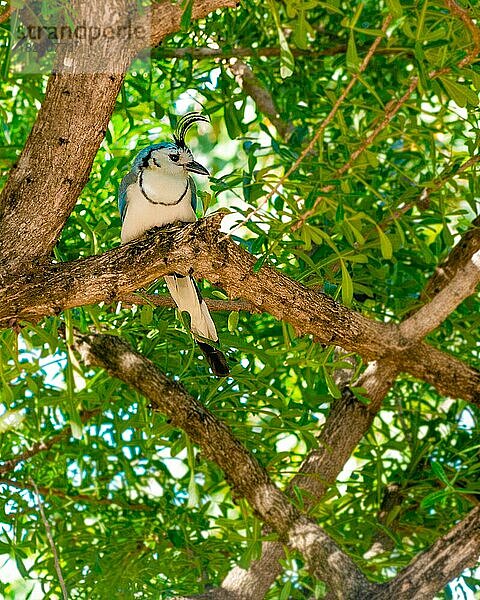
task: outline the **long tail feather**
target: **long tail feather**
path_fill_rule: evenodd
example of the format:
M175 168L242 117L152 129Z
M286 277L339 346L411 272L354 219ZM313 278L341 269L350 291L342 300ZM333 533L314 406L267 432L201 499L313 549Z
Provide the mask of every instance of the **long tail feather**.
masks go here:
M194 336L214 342L218 342L218 335L213 321L207 306L200 293L194 279L190 276L183 276L176 274L169 276L165 276L165 280L170 293L180 312L187 312L190 316L190 327ZM225 376L230 372L225 357L222 352L206 342L196 339L198 344L211 368L213 373L218 376Z
M197 340L198 345L205 357L213 373L218 377L223 377L228 375L230 371L225 357L223 353L219 350L208 344Z
M164 278L170 293L180 312L187 312L190 316L192 333L201 337L216 342L218 338L215 326L207 307L192 277L175 274Z

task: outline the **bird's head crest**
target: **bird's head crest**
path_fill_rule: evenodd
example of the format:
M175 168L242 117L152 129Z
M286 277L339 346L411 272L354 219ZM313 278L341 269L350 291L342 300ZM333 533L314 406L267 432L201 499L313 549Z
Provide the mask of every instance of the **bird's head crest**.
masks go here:
M196 122L204 122L208 123L210 122L208 117L197 112L190 112L186 114L179 120L173 136L174 140L176 144L179 148L186 148L185 140L185 136L187 132L192 126Z

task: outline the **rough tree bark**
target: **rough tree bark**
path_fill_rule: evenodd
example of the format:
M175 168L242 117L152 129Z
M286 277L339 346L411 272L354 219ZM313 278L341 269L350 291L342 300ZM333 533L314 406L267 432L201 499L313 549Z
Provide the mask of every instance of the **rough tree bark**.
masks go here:
M444 394L459 395L472 402L480 403L480 373L419 340L442 320L478 284L478 218L459 251L455 251L423 294L432 301L399 327L377 324L290 280L268 267L255 274L252 270L254 259L230 242L219 242L215 221L186 228L168 239L160 233L105 255L62 265L45 264L88 176L93 159L104 135L127 65L139 47L110 49L115 55L115 65L106 73L74 73L58 72L51 76L44 104L17 165L0 197L0 267L5 285L2 325L7 326L15 319L40 317L71 307L124 296L174 268L180 272L190 263L197 273L224 287L234 297L245 296L247 310L268 312L295 325L301 333L313 333L320 342L339 344L373 361L358 384L367 388L371 403L365 407L346 393L334 405L319 438L320 448L308 456L291 485L299 485L316 500L335 479L340 468L371 423L387 390L399 371L406 371L429 382ZM368 583L349 558L316 526L295 510L284 495L272 484L265 472L219 422L177 384L172 383L150 363L118 341L88 335L76 340L87 361L103 366L147 395L156 407L171 415L226 473L230 481L279 535L308 558L314 574L328 582L338 598L395 597L427 598L473 560L480 550L478 509L472 513L389 583L378 587ZM149 44L155 44L180 26L181 8L164 2L153 7ZM127 0L108 0L99 10L87 9L86 17L97 23L130 18L133 4ZM195 1L192 15L196 19L216 8L235 5L230 1ZM477 49L480 39L463 9L450 0L445 3L470 31ZM253 96L259 89L255 75L240 65L236 72ZM269 99L262 96L257 100L276 117L274 104L267 106ZM271 563L274 567L281 544L272 544ZM235 471L231 472L231 453L225 460L225 447L236 456ZM453 273L457 277L456 285L444 286ZM473 50L460 64L467 65L474 55ZM198 240L194 257L187 249ZM150 388L141 383L153 379ZM223 590L230 596L226 579Z
M330 297L307 288L267 266L254 273L255 258L219 233L218 228L222 215L216 215L181 228L167 228L167 233L153 231L139 240L97 256L61 264L44 266L22 276L10 278L0 295L0 323L7 325L16 319L29 319L57 313L64 309L100 302L110 302L121 293L133 291L170 272L193 273L200 278L204 278L227 291L232 298L242 297L258 308L292 324L299 333L314 335L318 342L338 345L348 351L357 352L368 361L389 357L397 362L399 369L428 382L443 394L462 398L478 404L480 400L480 372L423 342L404 337L397 326L373 321L337 303Z
M206 458L215 462L223 471L229 484L235 488L236 494L246 498L259 517L278 534L280 539L304 556L313 575L327 583L330 597L345 600L403 598L429 599L443 585L464 568L474 564L480 551L480 507L475 508L469 515L429 549L418 556L390 582L378 585L368 582L356 565L321 528L305 517L274 484L253 455L247 451L226 426L178 383L168 378L150 361L136 352L117 336L76 334L74 345L86 365L103 367L112 375L132 386L146 397L154 410L159 410L168 416L174 426L182 428L199 447ZM244 598L241 593L229 597ZM223 598L207 594L203 597Z
M106 38L106 45L97 51L103 51L105 63L102 72L92 72L88 62L92 57L87 43L78 50L67 48L57 57L57 71L50 76L44 101L21 155L0 195L0 285L8 273L25 271L48 259L64 225L88 179L95 155L104 137L128 65L142 46L141 41L125 46L125 41ZM143 41L145 46L158 44L165 36L179 29L182 13L182 7L165 2L155 5L151 14L137 15L133 9L135 3L131 0L109 0L101 3L82 2L78 0L75 4L78 21L93 26L127 25L130 18L151 35ZM192 18L201 18L217 8L235 6L235 0L196 0L193 5Z

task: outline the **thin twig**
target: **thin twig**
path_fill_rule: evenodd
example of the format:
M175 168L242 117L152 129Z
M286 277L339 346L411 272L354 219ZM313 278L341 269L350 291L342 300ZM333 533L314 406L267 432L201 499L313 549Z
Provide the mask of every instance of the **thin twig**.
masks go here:
M9 19L13 12L14 8L10 5L5 7L5 11L0 15L0 24L4 23L5 22Z
M450 11L450 12L462 20L472 36L474 44L470 51L458 65L460 67L466 66L478 58L478 56L480 49L480 30L473 21L468 12L453 0L443 0Z
M385 230L389 223L396 220L415 206L424 207L428 206L429 196L433 193L438 191L447 183L454 178L479 162L480 158L480 153L467 160L457 169L454 172L448 167L441 173L439 177L435 178L429 186L423 188L419 198L412 202L406 204L387 216L377 225L383 230ZM374 226L366 235L367 240L370 231L376 231Z
M221 48L197 47L186 47L170 48L161 46L155 49L154 53L163 58L179 58L190 57L194 59L221 59L238 58L261 57L276 57L280 55L281 51L279 47L255 48L234 47L230 50L224 50ZM290 48L294 57L318 58L345 53L347 49L347 44L340 44L338 45L333 45L321 50L315 50L309 49L305 50ZM378 55L395 55L402 54L412 56L414 55L413 50L409 48L395 47L379 48L374 53ZM356 49L359 54L366 51L371 47L367 46L360 46Z
M0 466L0 476L14 469L18 463L22 462L40 453L51 449L57 443L71 435L71 428L69 427L45 441L41 440L33 444L32 447L18 455L4 461ZM85 411L80 412L80 419L82 423L86 422L93 416L101 412L101 409L95 409L97 410Z
M55 570L56 570L59 581L61 587L64 600L68 600L68 595L66 585L63 576L58 555L53 538L50 526L45 514L39 491L37 486L32 477L30 480L35 492L40 513L45 529L48 541L51 548L54 559Z
M374 41L357 71L353 76L335 103L327 116L322 122L313 137L301 153L297 159L282 177L278 181L255 209L248 214L245 218L226 234L220 241L231 236L233 232L237 230L244 225L254 216L258 213L261 209L273 196L289 177L298 167L308 154L310 153L330 122L332 121L346 97L361 75L366 69L378 46L384 38L384 35L392 19L392 15L388 15L385 19L382 25L382 35L377 37Z
M273 98L269 90L265 88L247 64L241 60L237 59L228 66L235 78L245 93L253 99L257 107L273 124L277 130L280 137L287 141L295 128L292 124L284 121L279 114Z
M176 304L170 296L157 294L142 294L138 293L123 293L118 296L116 300L128 305L152 305L158 307L175 308ZM262 311L251 303L243 300L234 300L230 301L213 299L203 297L210 311L215 312L238 312L261 313ZM0 471L1 474L1 466Z
M142 503L124 503L106 498L97 498L87 494L72 494L60 489L43 486L37 486L40 493L45 496L52 496L70 501L74 503L87 503L102 506L116 507L128 510L148 512L156 509ZM27 482L19 481L2 477L0 479L0 485L2 484L20 489L32 490L33 486Z
M403 105L408 99L418 84L418 77L413 77L407 90L398 101L390 101L387 105L383 117L377 124L373 130L361 144L350 156L347 162L343 164L340 168L336 170L332 177L334 179L338 179L351 168L357 159L371 144L380 132L384 130ZM300 228L305 222L309 218L314 215L319 205L324 198L324 194L327 194L335 189L335 185L330 184L320 189L322 195L317 197L311 209L303 214L292 227L294 231Z

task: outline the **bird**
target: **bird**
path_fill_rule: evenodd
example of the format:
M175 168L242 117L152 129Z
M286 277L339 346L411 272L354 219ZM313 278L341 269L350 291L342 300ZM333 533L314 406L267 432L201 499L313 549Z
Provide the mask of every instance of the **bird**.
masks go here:
M210 176L209 170L195 160L191 151L185 142L185 134L197 122L210 122L207 117L197 112L189 112L180 119L173 135L173 141L166 141L151 145L142 149L133 161L131 171L122 179L118 194L118 206L122 222L121 235L122 245L142 236L148 230L179 221L187 223L196 221L196 208L197 200L195 183L191 174ZM190 329L197 344L204 355L214 375L221 377L229 375L229 368L224 354L211 343L217 344L219 340L215 325L194 278L190 275L185 276L178 273L173 273L164 277L168 289L180 313L187 312L190 317Z

